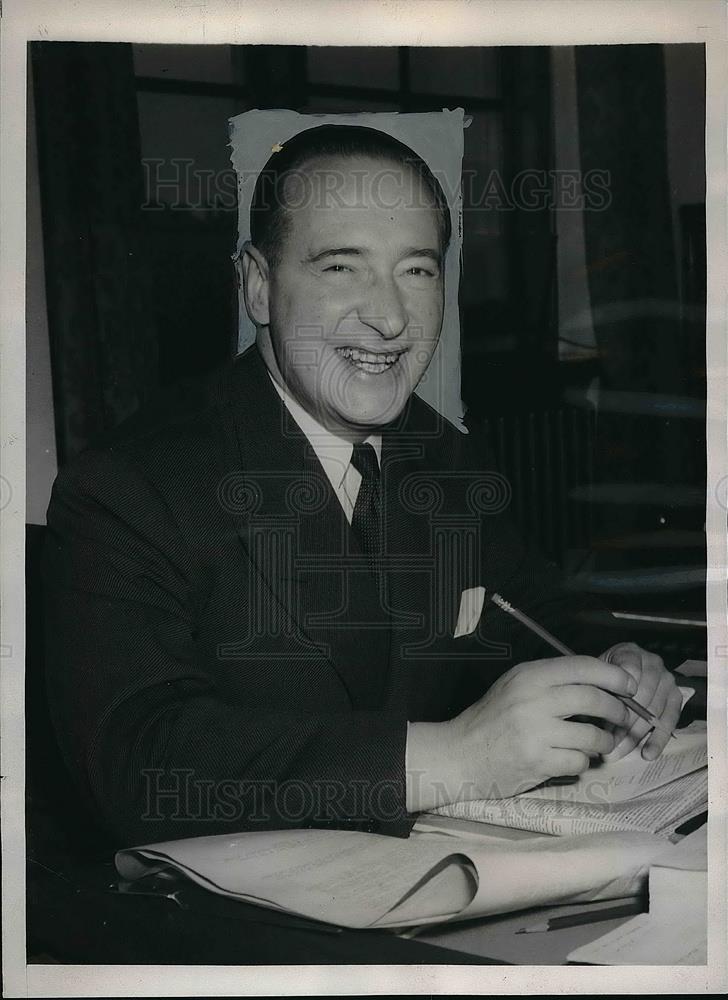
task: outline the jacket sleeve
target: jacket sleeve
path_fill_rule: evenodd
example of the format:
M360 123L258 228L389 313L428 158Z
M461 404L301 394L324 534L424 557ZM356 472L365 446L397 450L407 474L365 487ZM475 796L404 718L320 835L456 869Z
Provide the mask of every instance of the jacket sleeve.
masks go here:
M263 704L252 687L241 702L230 703L216 687L214 675L197 662L195 636L201 599L194 562L165 500L129 456L111 452L87 453L59 475L50 504L43 571L46 612L46 653L49 702L63 756L81 790L122 845L240 830L331 824L404 835L411 824L405 809L405 762L406 718L378 712L332 711L315 714Z

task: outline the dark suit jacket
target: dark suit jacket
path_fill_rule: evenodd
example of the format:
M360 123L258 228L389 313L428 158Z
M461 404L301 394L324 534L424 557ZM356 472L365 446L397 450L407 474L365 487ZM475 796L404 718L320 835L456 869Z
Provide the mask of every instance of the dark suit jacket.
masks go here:
M254 348L206 383L178 391L69 465L58 477L48 514L49 536L45 554L49 693L61 750L81 789L122 844L247 829L334 823L403 834L410 826L405 807L406 721L450 719L514 663L553 654L491 604L473 634L453 639L462 590L478 585L498 591L586 653L599 651L603 638L583 631L574 615L585 603L563 594L557 571L527 553L508 523L506 481L481 461L470 441L415 397L383 438L382 477L386 532L387 593L380 595L345 516L306 438L287 415Z

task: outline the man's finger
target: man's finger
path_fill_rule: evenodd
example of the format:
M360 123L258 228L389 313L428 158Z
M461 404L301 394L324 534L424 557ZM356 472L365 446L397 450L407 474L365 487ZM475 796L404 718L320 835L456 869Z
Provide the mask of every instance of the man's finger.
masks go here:
M621 648L611 652L606 656L605 661L628 668L636 669L640 672L642 665L642 654L638 647L632 648Z
M548 700L549 710L556 716L563 719L576 715L583 715L605 720L617 726L629 726L630 714L624 703L606 690L586 684L571 684L553 688Z
M580 751L587 754L596 754L603 755L609 753L614 747L614 737L612 733L590 724L567 721L555 727L550 738L550 744L555 749L571 749Z
M581 774L590 768L590 759L588 755L577 750L565 749L554 750L546 757L545 764L547 772L552 778L563 775Z
M615 745L614 750L609 753L604 755L605 762L615 762L622 759L632 752L641 740L629 731L622 729L615 732ZM619 736L620 732L624 734L620 740Z
M604 758L608 761L614 762L623 758L642 742L645 736L657 726L663 725L660 719L656 718L654 722L645 721L629 709L630 722L627 726L622 728L623 735L621 739L616 734L614 751ZM667 732L666 739L669 739L671 729Z
M632 722L628 729L629 734L633 741L633 746L636 746L647 734L654 727L654 722L646 721L634 713L630 713Z
M677 689L677 685L674 676L663 668L659 671L658 684L655 690L650 706L650 710L656 715L661 714L664 710L669 696Z
M635 646L634 650L630 649L618 650L610 657L611 662L617 663L637 678L639 683L636 698L639 703L653 711L651 705L663 677L668 676L661 657Z
M604 689L622 695L635 695L638 686L634 678L620 666L606 662L595 657L579 656L569 656L540 661L538 670L529 677L529 682L548 686L585 684Z
M652 760L656 758L662 753L679 718L682 705L682 698L680 690L676 687L668 696L664 712L659 720L659 728L655 728L642 749L642 755L645 760Z

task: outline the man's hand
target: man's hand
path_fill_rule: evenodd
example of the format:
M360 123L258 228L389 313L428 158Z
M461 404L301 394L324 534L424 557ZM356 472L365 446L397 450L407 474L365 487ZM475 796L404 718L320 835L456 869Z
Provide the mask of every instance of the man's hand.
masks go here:
M634 678L638 685L634 700L654 714L657 726L645 742L641 752L644 759L651 760L657 758L661 753L678 721L682 705L681 695L673 676L664 666L661 657L647 651L632 643L619 643L601 655L605 661L617 664ZM653 726L631 712L629 724L614 730L615 748L606 758L611 761L622 759L638 744Z
M499 678L481 699L446 724L410 724L411 747L410 768L425 778L416 789L413 781L411 801L421 808L461 799L509 797L554 776L580 773L588 769L591 755L611 753L615 744L613 733L594 724L566 720L576 715L593 717L618 728L630 726L631 714L616 695L634 695L638 685L623 667L586 656L569 656L520 664ZM430 790L439 782L441 790L433 796Z

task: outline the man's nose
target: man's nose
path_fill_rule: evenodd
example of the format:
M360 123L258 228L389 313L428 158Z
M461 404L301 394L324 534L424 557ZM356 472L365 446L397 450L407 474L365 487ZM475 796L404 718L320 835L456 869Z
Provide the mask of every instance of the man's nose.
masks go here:
M384 278L378 281L373 282L366 296L359 305L358 315L361 322L377 331L386 340L397 338L405 329L409 321L409 317L403 301L402 294L395 281L391 278Z

